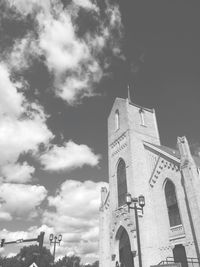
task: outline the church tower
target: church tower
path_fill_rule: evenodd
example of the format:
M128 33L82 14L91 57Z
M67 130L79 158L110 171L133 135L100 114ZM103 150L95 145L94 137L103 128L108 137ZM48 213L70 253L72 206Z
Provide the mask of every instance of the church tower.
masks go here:
M183 183L188 175L198 183L199 176L193 176L197 174L197 167L195 161L190 159L194 170L189 172L181 167L185 157L185 153L182 145L179 145L180 151L174 150L161 145L160 140L155 112L153 109L142 107L133 103L128 99L117 98L114 103L108 118L108 150L109 172L109 191L103 187L102 192L102 200L100 210L100 267L115 267L119 262L123 263L125 267L140 267L138 249L138 240L134 210L128 211L126 203L126 196L128 192L134 197L145 196L146 202L143 214L139 211L138 215L140 238L140 244L142 263L142 267L154 265L170 257L174 260L178 260L182 262L182 267L188 267L187 262L187 257L198 257L199 238L194 238L199 232L197 228L200 217L199 207L200 201L200 195L197 191L196 198L192 197L195 189L190 182L189 190L183 187ZM198 207L198 216L192 215L197 207ZM191 227L191 221L194 217L195 226ZM186 200L186 193L190 199Z
M108 119L108 147L109 169L110 201L110 210L112 210L113 214L112 220L115 226L111 231L114 232L113 238L115 239L111 249L119 262L128 257L132 258L137 249L136 230L135 228L134 213L127 214L128 220L125 216L119 209L125 205L125 198L127 193L130 193L132 196L137 197L142 194L148 200L145 209L145 220L143 220L142 216L138 219L142 229L148 228L149 220L152 221L151 225L154 225L154 216L151 211L151 207L152 205L148 190L148 184L147 182L150 176L150 171L146 157L146 152L144 146L144 142L152 143L156 145L160 145L160 141L156 119L154 110L142 107L134 104L127 99L123 99L117 98L115 101ZM151 229L151 233L147 236L145 231L141 231L141 240L144 240L143 244L146 244L146 250L148 250L148 246L154 246L155 234L156 236L154 229ZM122 240L121 249L118 248L120 240L123 239L123 235L127 236L125 241ZM129 252L125 251L122 246L129 246L129 241L130 243ZM143 249L143 254L148 252ZM138 261L137 255L134 260ZM123 244L124 241L128 244Z
M154 110L141 107L132 103L127 99L123 99L117 98L115 101L108 119L108 148L109 170L109 182L113 191L110 191L111 199L115 199L114 203L111 203L113 209L117 209L119 205L124 204L126 192L125 188L133 188L134 191L130 191L129 193L143 193L141 192L137 192L137 187L141 188L139 184L143 184L143 180L145 175L145 171L146 165L144 161L145 155L143 144L144 141L159 145L160 141L155 114ZM119 170L123 163L125 167L128 185L117 183L117 166ZM118 195L119 199L116 199Z

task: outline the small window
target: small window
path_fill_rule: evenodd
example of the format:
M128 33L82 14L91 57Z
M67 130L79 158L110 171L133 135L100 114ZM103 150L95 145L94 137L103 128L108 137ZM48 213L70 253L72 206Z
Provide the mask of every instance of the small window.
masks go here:
M119 120L119 112L120 111L116 110L115 115L115 130L118 130L120 126L119 123L120 123Z
M145 126L145 121L144 114L144 110L141 108L139 111L140 115L141 125L144 126Z
M165 194L167 206L169 219L170 225L170 227L176 226L182 224L181 221L178 205L176 195L175 188L174 184L170 181L169 180L166 182L165 189Z

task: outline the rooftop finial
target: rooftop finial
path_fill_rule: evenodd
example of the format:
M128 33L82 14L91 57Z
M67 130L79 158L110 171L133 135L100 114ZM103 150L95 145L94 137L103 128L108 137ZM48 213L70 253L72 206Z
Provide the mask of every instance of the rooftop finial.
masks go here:
M130 89L129 83L127 87L128 91L128 101L131 102Z

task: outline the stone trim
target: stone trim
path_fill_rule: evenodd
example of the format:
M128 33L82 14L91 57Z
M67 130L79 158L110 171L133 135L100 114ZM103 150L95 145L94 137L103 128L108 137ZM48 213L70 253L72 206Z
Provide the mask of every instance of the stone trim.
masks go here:
M127 141L127 131L126 131L121 135L109 145L111 150L111 157L114 157L116 155L122 150L128 146Z
M180 171L179 166L177 166L177 165L173 163L168 161L161 157L159 157L157 163L151 176L149 180L149 185L153 188L161 174L167 169L169 170L170 169L177 172Z
M122 207L112 212L113 226L111 230L110 236L111 240L116 234L120 226L122 226L130 233L134 233L135 231L135 226L133 221L131 217L131 215L128 211L128 210L127 206L122 206Z

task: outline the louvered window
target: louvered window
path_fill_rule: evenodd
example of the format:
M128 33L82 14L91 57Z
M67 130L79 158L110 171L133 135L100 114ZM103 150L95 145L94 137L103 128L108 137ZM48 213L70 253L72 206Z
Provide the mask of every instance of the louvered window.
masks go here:
M145 116L144 118L145 114L143 109L140 109L139 111L140 115L141 125L144 126L145 126Z
M119 111L117 110L116 109L115 116L115 130L117 131L120 127L119 115Z
M124 160L120 159L119 164L118 162L117 173L117 177L118 193L118 205L119 207L125 204L125 199L127 191L127 187L126 174L126 166Z

